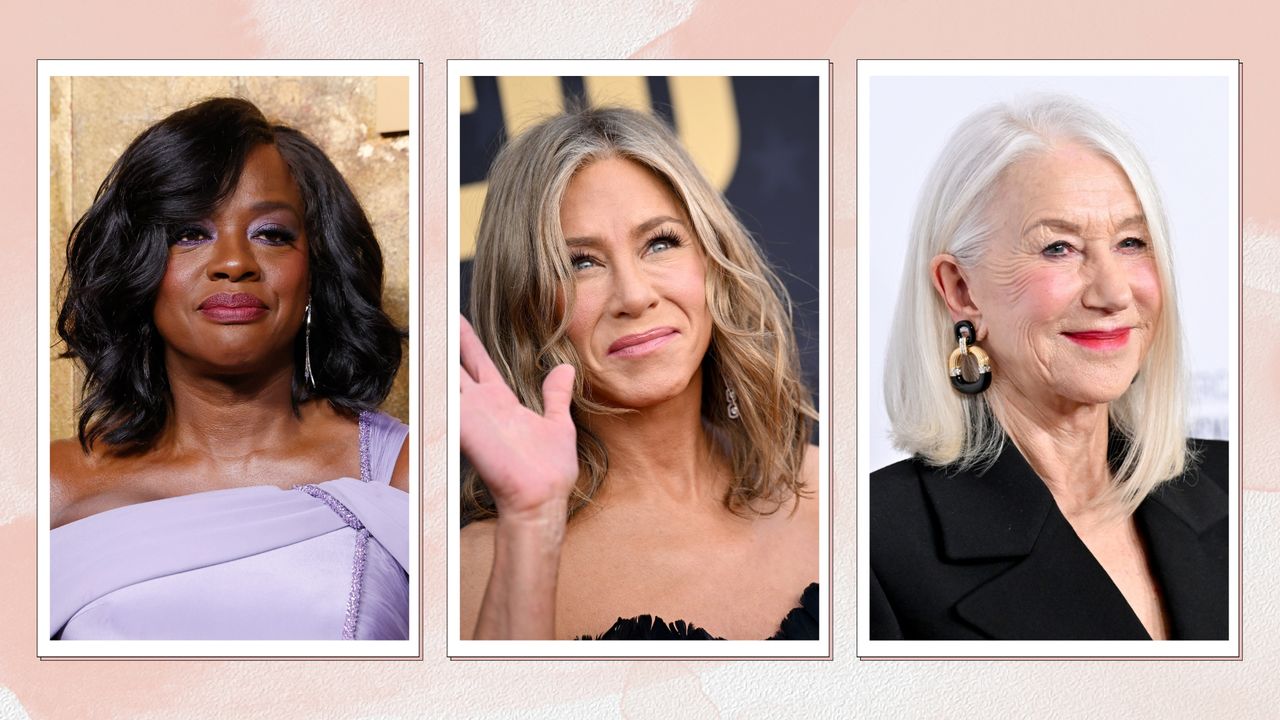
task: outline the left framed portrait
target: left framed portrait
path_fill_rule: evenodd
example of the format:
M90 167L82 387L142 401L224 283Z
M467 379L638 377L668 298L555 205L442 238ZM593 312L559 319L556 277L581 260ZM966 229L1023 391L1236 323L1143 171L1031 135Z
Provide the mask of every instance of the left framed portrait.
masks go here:
M42 657L421 657L421 557L418 378L418 284L421 74L419 61L51 61L38 62L39 233L38 572L37 652Z

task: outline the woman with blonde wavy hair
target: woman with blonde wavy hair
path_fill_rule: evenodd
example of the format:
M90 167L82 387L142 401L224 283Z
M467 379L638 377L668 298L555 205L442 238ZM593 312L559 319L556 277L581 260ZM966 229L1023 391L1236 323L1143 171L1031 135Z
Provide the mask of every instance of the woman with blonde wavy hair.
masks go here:
M1227 638L1227 443L1187 440L1179 324L1167 223L1151 172L1133 142L1116 125L1076 98L1037 96L980 110L960 124L927 179L914 221L890 343L884 390L896 445L915 456L872 473L870 490L871 638L876 639L1221 639Z
M479 639L816 638L818 555L817 456L809 440L816 414L801 376L787 293L747 232L668 128L652 116L624 109L582 109L553 116L515 138L495 160L478 235L470 306L475 326L461 322L461 446L474 468L464 485L464 515L472 520L461 533L461 618L464 637Z

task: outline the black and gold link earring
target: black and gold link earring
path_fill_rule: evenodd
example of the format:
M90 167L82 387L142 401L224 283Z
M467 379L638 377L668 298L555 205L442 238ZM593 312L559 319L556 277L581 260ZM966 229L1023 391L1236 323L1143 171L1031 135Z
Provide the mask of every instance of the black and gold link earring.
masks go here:
M983 393L991 384L991 366L990 359L986 352L972 343L976 341L976 330L969 320L961 320L955 324L954 328L958 346L950 355L948 363L948 371L951 383L954 389L963 394L973 395ZM963 373L963 363L966 355L971 355L976 362L979 376L973 380L965 380Z

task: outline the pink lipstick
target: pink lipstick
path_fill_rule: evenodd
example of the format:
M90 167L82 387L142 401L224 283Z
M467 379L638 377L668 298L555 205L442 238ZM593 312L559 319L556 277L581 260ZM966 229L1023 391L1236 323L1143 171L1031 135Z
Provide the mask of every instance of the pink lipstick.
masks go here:
M252 322L266 314L267 308L264 302L252 294L246 293L217 293L206 298L197 308L205 317L216 323L225 324L243 324Z
M672 327L660 327L641 333L623 336L614 341L608 348L607 353L608 357L637 357L649 354L676 338L680 333Z
M1068 339L1085 348L1102 351L1123 348L1128 343L1131 328L1118 328L1111 330L1105 330L1074 332L1063 333Z

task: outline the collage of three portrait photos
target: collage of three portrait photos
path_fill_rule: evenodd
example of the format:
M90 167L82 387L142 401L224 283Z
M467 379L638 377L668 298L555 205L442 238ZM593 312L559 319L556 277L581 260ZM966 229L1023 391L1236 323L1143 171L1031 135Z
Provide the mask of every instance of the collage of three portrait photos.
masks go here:
M837 637L860 657L1240 657L1239 64L1235 61L857 61L513 61L449 60L441 88L419 61L40 61L40 354L37 646L40 657L833 658ZM834 193L856 196L855 238L833 233ZM856 135L856 157L832 156L834 133ZM833 506L856 506L857 525L833 524Z

